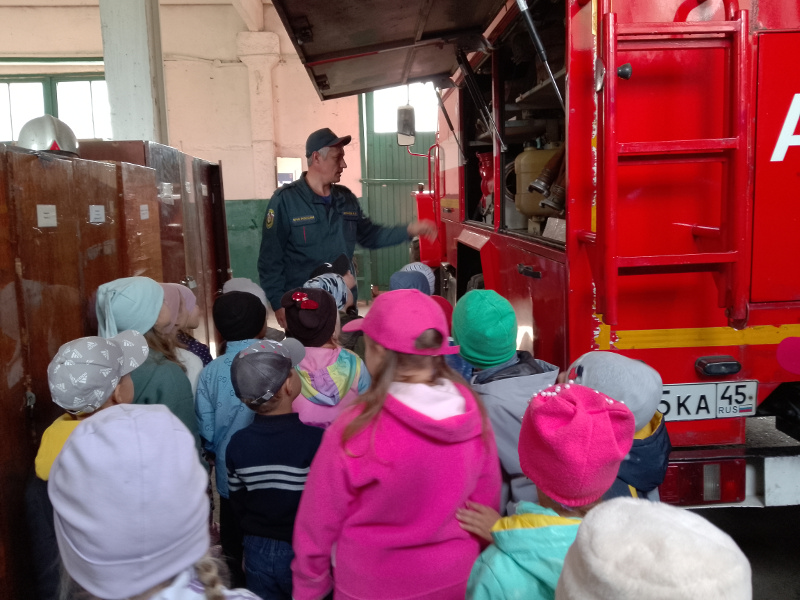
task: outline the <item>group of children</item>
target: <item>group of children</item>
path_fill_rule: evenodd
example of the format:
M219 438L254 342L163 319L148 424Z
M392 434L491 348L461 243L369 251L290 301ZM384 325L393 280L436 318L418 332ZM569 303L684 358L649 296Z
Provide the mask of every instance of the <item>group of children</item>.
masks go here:
M437 295L434 274L422 263L413 263L391 278L391 290L377 295L364 319L353 313L349 264L339 260L321 266L303 287L288 291L281 300L287 323L286 340L269 339L266 301L259 287L246 280L227 287L213 305L214 324L226 343L214 361L191 337L193 292L139 277L109 282L98 290L97 311L101 337L83 338L62 346L48 370L53 400L67 411L44 434L30 504L39 528L32 533L47 547L46 498L52 503L49 525L68 578L66 590L103 599L339 598L348 599L564 598L750 599L750 565L732 540L700 517L656 502L671 447L660 412L661 378L649 365L613 353L589 352L560 374L557 367L517 349L517 319L510 303L491 290L468 291L454 307ZM212 467L220 502L219 533L225 563L210 558L208 472ZM54 561L44 553L39 562L52 579ZM248 588L230 591L221 584L226 570L234 586ZM364 359L341 344L344 337L362 350Z

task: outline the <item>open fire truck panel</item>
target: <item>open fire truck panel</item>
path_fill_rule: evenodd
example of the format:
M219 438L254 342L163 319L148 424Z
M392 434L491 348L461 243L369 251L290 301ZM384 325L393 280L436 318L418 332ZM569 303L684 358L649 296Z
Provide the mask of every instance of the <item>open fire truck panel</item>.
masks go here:
M468 11L456 0L429 0L408 6L379 2L343 8L348 25L313 34L325 49L301 42L300 18L279 1L277 7L323 99L428 77L443 91L437 142L429 151L429 188L415 194L419 215L439 222L439 240L419 243L422 260L440 269L443 293L452 301L477 286L496 290L511 302L519 321L518 347L562 367L589 350L612 350L649 363L660 372L666 386L662 406L676 451L661 496L676 504L736 503L757 494L766 505L800 503L800 484L786 484L800 473L800 445L787 437L781 447L757 448L750 442L746 418L768 399L800 396L798 377L781 368L775 357L780 341L800 334L800 278L796 262L800 249L800 65L800 4L778 0L543 0L469 3L479 17L469 22ZM527 5L553 74L537 56L532 33L517 4ZM554 169L544 188L549 195L537 196L527 184ZM429 28L425 16L460 13L458 17ZM486 45L462 31L482 26ZM327 10L314 0L298 11ZM385 48L369 47L392 30ZM404 51L405 61L379 54ZM563 111L554 84L566 101ZM441 77L444 68L456 87Z

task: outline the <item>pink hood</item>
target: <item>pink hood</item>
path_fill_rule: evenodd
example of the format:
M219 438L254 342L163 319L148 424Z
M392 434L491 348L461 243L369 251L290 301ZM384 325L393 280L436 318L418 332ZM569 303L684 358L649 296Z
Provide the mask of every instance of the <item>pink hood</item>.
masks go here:
M465 413L435 421L389 395L375 423L348 441L346 452L342 445L342 430L359 414L357 406L345 412L326 432L310 472L297 517L293 544L295 551L293 596L298 600L321 598L335 585L337 598L405 599L418 598L463 598L471 568L481 549L480 542L460 528L454 512L472 501L499 508L500 474L494 438L487 419L484 427L477 403L466 388L457 387L465 402Z
M350 351L340 348L324 348L308 347L304 359L296 366L302 382L302 393L293 401L292 410L299 415L301 421L306 424L323 428L327 428L344 409L353 403L359 394L365 392L371 381L363 361Z

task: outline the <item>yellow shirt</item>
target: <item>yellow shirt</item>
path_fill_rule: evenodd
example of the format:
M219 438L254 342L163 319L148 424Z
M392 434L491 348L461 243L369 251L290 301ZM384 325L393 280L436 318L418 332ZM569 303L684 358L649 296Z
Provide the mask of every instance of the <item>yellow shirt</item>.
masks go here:
M47 481L54 461L59 454L69 436L81 421L76 416L69 414L64 414L53 422L45 431L43 434L40 447L35 460L35 471L38 478Z

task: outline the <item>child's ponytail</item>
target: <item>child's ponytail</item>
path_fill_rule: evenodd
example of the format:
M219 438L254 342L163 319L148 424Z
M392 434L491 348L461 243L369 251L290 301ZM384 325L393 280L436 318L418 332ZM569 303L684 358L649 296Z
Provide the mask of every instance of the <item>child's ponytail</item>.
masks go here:
M206 598L208 600L224 600L225 596L224 591L225 589L220 571L220 561L207 555L195 564L195 568L199 581L203 584Z

